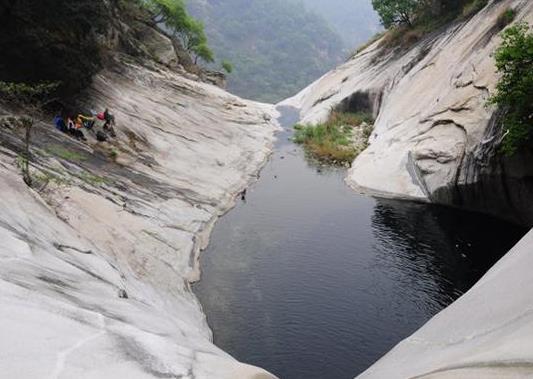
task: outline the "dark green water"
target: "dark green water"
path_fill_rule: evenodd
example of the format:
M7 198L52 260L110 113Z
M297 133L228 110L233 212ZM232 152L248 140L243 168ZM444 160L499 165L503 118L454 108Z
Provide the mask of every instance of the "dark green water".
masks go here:
M296 112L285 109L281 121L287 130L280 133L277 149L255 185L248 190L247 199L219 221L213 233L211 243L201 260L202 280L195 287L215 336L215 343L241 361L260 366L285 379L332 379L353 378L468 289L525 233L523 229L487 216L424 204L376 199L356 194L344 185L344 170L319 168L307 162L302 151L288 141L290 128L297 118Z

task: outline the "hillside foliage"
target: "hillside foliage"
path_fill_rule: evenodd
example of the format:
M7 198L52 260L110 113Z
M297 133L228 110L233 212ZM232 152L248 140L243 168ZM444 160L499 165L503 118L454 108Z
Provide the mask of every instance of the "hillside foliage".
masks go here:
M496 66L501 77L497 85L495 94L490 98L490 103L498 105L504 112L503 122L504 136L501 147L504 154L512 155L522 146L531 140L533 132L533 34L527 24L521 23L510 27L502 33L502 42L495 55Z
M305 9L302 3L283 0L189 0L189 9L192 15L204 21L208 37L217 57L222 61L231 61L233 70L228 82L228 90L243 97L268 102L276 102L292 95L342 61L344 47L341 39L329 26L325 20L314 13Z

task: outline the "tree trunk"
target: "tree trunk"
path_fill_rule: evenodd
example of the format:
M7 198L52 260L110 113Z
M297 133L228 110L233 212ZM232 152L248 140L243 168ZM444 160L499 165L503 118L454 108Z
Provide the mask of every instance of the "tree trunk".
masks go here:
M30 172L30 163L31 155L30 151L31 143L31 132L33 124L33 119L24 119L23 124L25 128L25 142L22 166L23 175L23 179L26 184L30 187L32 186L32 180Z

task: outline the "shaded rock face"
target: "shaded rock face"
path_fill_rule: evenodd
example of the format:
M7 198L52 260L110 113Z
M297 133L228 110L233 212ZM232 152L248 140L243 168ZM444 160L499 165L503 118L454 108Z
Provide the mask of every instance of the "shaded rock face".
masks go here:
M485 105L497 82L497 75L492 54L500 42L497 16L510 6L517 11L516 21L533 22L533 2L522 0L505 0L491 3L470 20L452 25L428 36L407 51L383 51L377 42L340 67L327 74L294 97L283 102L301 108L302 122L316 123L324 120L331 109L352 110L371 110L377 117L369 148L357 157L346 180L354 189L383 196L413 199L464 207L496 214L526 225L533 225L533 215L531 211L532 173L523 163L532 155L528 149L512 158L503 158L496 151L502 137L495 109Z
M22 0L3 0L0 6L0 23L3 31L0 35L0 50L2 54L0 61L0 81L39 81L46 80L63 82L63 91L71 94L88 84L92 75L100 68L101 60L98 44L98 35L105 33L110 19L109 12L102 0L81 0L77 1L63 0L44 0L40 1Z
M455 185L442 187L430 194L431 201L447 204L451 204L467 209L482 210L524 225L533 226L533 168L529 163L533 158L533 150L526 145L516 154L509 157L498 153L496 141L502 138L502 134L499 122L499 113L495 112L490 122L482 141L472 153L468 154L465 158Z

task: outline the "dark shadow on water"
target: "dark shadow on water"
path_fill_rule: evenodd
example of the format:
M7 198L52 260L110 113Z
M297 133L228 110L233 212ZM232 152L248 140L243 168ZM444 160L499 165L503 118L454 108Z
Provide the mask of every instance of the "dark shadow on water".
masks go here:
M246 202L241 202L216 225L209 248L201 257L202 279L194 288L204 307L215 336L215 343L241 361L260 366L285 379L322 379L353 378L473 285L494 262L500 257L524 234L525 230L486 216L431 205L370 198L354 194L344 183L345 170L321 168L305 160L303 152L289 141L292 126L298 119L297 112L284 110L281 121L287 129L279 134L277 148L261 175L261 180L247 191Z

